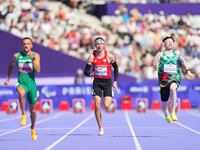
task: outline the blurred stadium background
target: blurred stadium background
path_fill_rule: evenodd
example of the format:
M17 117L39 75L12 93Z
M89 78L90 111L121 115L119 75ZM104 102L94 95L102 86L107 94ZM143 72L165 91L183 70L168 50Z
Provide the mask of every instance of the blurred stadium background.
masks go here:
M1 54L0 65L0 103L9 99L16 99L15 84L17 80L17 72L15 67L11 77L10 86L6 87L3 86L7 73L7 68L13 53L22 49L21 44L21 38L27 36L32 38L34 42L33 50L41 54L41 73L36 76L40 99L52 99L54 108L58 108L61 100L68 101L71 108L73 98L84 98L86 101L86 107L90 107L92 99L91 93L92 89L92 79L83 76L83 70L87 59L90 53L92 53L94 39L98 36L102 36L106 42L106 50L110 51L116 56L120 74L119 77L119 83L120 93L114 95L117 100L117 107L121 109L121 100L124 95L130 95L133 99L132 107L135 108L135 104L136 98L148 98L150 108L153 100L160 100L156 69L151 64L152 60L158 49L163 37L168 36L174 37L176 41L176 50L181 51L182 54L195 76L195 80L185 80L185 70L182 69L182 82L178 90L178 96L181 100L189 100L192 107L199 107L200 87L200 11L200 0L59 0L0 0L0 50Z

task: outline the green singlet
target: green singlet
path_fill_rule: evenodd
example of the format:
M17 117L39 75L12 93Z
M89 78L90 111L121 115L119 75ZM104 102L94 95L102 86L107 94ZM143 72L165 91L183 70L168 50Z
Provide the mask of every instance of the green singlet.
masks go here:
M173 56L167 56L167 55L164 50L162 53L163 55L159 64L159 68L158 73L159 83L160 87L165 87L170 84L170 83L174 81L177 82L179 83L177 84L180 84L181 78L180 69L179 71L177 60L178 60L176 54L175 50L173 50Z
M36 104L37 102L37 88L35 80L35 72L33 67L33 63L29 55L22 53L24 52L19 52L18 55L17 60L18 78L18 82L16 86L17 89L20 85L21 86L25 89L27 96L27 97L29 104ZM35 55L35 52L32 54Z

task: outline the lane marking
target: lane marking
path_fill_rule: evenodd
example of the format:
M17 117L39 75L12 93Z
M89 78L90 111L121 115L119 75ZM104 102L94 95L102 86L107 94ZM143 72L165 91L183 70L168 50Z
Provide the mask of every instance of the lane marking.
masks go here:
M136 148L136 150L142 150L142 149L137 138L132 126L129 116L127 111L125 111L125 117L131 132L132 136L133 136L133 140L135 144Z
M174 122L180 126L182 126L182 127L187 129L191 131L200 135L200 132L197 131L179 122Z
M36 124L41 124L42 123L56 118L64 114L65 113L60 113L55 115L51 117L49 117L47 118L36 122L35 124L38 125ZM18 128L4 133L0 134L0 137L8 134L13 133L20 130L27 128L29 128L31 124L29 124L23 127Z
M9 121L14 120L20 118L20 116L16 116L16 117L4 119L0 120L0 123Z
M172 122L180 126L193 132L200 135L200 132L197 131L179 122L176 121ZM164 118L165 118L163 114L160 112L156 112L158 115Z
M53 148L54 147L63 140L69 135L79 128L81 126L91 119L94 115L94 113L91 114L77 125L68 132L63 136L59 139L44 149L45 150L49 150Z
M194 116L199 117L200 117L200 114L196 112L186 111L188 113Z

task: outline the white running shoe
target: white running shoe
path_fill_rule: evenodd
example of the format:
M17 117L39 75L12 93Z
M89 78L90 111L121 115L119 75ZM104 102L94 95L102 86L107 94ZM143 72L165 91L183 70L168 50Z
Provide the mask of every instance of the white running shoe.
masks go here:
M100 128L98 134L100 136L104 135L104 129L102 128Z

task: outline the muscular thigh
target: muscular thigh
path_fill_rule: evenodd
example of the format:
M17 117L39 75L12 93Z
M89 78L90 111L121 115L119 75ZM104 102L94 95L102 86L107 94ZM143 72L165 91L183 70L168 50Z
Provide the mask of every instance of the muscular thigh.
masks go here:
M177 89L178 87L177 83L173 82L170 86L170 90L173 91Z
M110 105L112 102L112 97L108 96L106 96L106 98L105 96L103 100L104 106L110 106Z
M24 87L19 85L19 86L16 87L16 92L17 90L18 95L24 97L26 93L26 91Z

